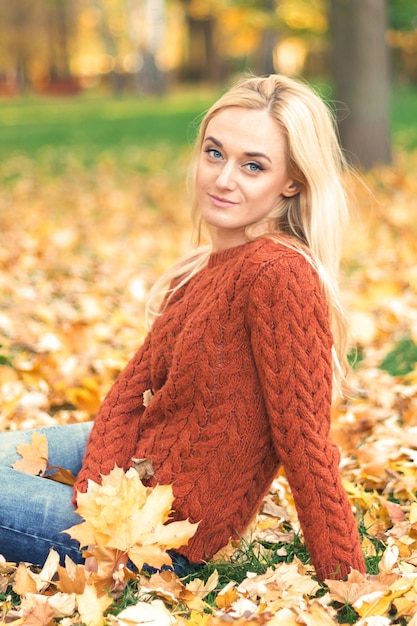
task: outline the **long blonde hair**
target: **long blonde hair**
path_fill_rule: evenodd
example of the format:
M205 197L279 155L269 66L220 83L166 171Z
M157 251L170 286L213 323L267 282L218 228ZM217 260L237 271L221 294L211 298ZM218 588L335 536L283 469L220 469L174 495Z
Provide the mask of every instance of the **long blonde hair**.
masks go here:
M250 224L246 229L247 240L251 241L261 236L279 239L282 234L291 235L282 239L285 244L299 251L316 269L326 296L334 342L334 372L337 380L343 379L346 366L347 332L346 316L341 301L338 282L342 235L346 227L348 216L348 205L342 174L348 168L339 144L332 113L319 96L306 84L281 75L270 75L265 77L247 77L241 80L218 99L207 112L201 123L190 170L190 179L194 180L197 160L200 153L208 123L218 113L228 107L240 107L248 109L266 110L276 121L286 138L288 150L288 174L298 183L300 190L294 197L281 197L278 204L262 225L262 235L258 235L260 223ZM179 288L207 264L211 249L210 245L196 248L178 262L156 282L149 294L147 313L156 315L155 300L160 295L167 297L172 291L170 284L175 279L175 290ZM197 201L193 196L192 216L199 243L204 224Z

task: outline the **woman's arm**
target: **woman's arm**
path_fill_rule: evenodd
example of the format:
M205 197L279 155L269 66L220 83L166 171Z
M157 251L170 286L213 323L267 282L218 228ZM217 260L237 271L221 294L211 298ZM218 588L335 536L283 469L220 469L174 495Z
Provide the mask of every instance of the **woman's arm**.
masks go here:
M351 567L364 572L364 565L356 522L340 478L339 467L340 456L338 448L329 441L332 376L332 339L329 327L327 309L315 271L300 254L290 253L281 261L264 267L253 287L250 310L252 317L251 321L252 343L276 451L283 464L296 505L299 519L307 547L319 578L333 577L340 578L348 574Z
M140 418L144 410L143 399L143 392L151 388L150 375L150 334L143 345L136 353L116 380L102 404L96 417L87 445L82 467L75 485L75 491L86 491L88 478L99 483L101 475L109 474L116 464L127 471L136 447L140 429Z

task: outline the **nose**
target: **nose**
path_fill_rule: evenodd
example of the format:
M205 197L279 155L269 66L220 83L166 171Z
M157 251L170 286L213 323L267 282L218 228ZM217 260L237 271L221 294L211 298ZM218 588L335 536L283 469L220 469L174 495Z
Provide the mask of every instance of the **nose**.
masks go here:
M216 182L218 187L222 189L234 189L236 185L235 174L233 164L230 162L226 162L222 167L217 177Z

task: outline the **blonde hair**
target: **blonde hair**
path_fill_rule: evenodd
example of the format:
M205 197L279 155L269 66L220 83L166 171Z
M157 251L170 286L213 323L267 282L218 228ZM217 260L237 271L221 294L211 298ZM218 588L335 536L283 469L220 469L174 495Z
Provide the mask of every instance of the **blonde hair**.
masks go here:
M348 205L342 175L347 166L340 147L332 114L321 98L306 84L281 75L271 75L264 77L248 77L241 80L218 99L207 112L201 123L190 170L192 181L208 123L218 113L228 107L240 107L248 109L265 110L275 119L286 138L289 176L299 184L299 193L291 197L282 197L272 213L263 221L261 236L258 222L246 227L246 236L248 241L267 236L278 240L282 234L291 235L282 239L284 244L300 252L316 269L327 300L334 343L333 357L335 377L337 381L343 380L346 367L347 329L346 317L341 301L338 284L341 238L348 220ZM187 282L207 263L211 250L211 246L200 246L174 265L151 289L148 302L148 313L155 315L155 297L162 295L167 297ZM199 242L204 224L199 206L193 197L192 215ZM174 291L170 286L174 279Z

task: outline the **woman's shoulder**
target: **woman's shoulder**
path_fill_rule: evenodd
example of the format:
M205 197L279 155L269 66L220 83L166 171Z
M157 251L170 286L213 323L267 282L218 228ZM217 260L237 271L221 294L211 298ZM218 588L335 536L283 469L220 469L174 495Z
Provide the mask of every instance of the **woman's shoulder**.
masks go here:
M304 273L315 273L313 261L311 255L306 247L299 244L292 238L288 236L283 235L278 237L264 237L253 242L251 252L248 256L248 260L261 272L266 271L275 271L282 272L285 268L296 273L300 271Z
M266 238L257 241L248 260L251 267L248 273L249 281L249 299L256 301L260 298L279 298L291 291L302 304L308 300L323 299L323 291L319 277L308 249L299 247L290 237L283 237L278 239Z

